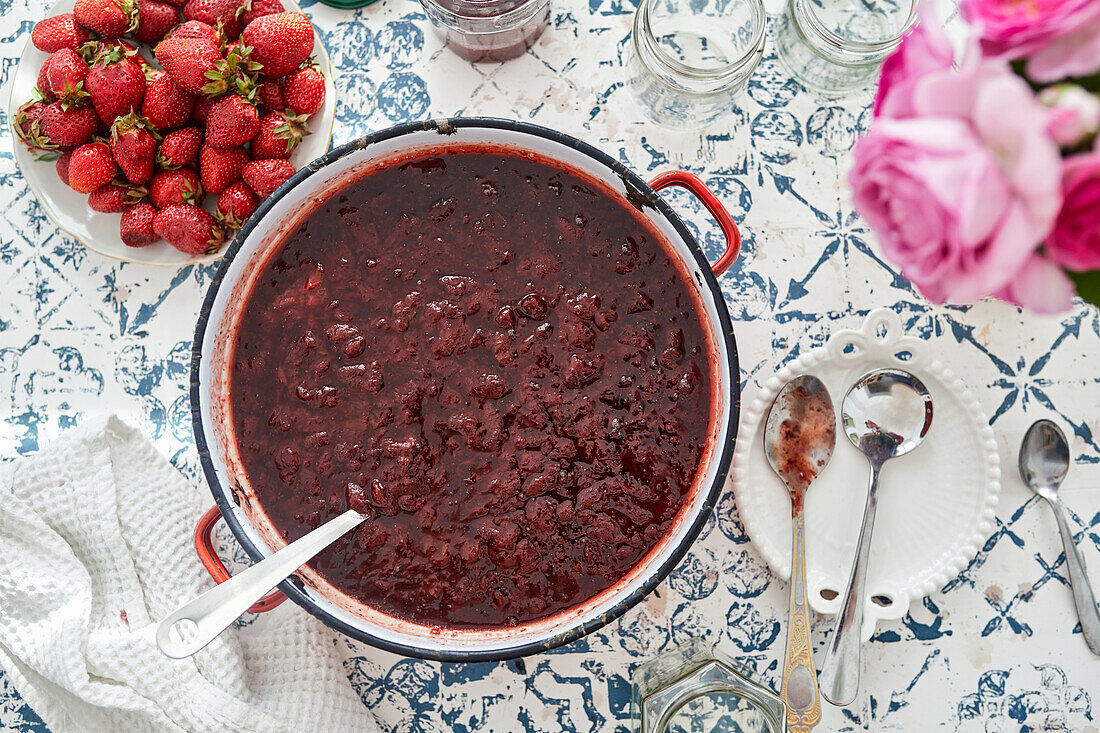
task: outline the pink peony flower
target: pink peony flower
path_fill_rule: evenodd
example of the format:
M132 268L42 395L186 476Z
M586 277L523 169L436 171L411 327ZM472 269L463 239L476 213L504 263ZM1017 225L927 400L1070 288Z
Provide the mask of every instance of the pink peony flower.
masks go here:
M1061 164L1057 146L1046 133L1049 114L1022 79L1012 74L1004 62L984 59L977 53L968 53L958 71L926 64L921 67L933 69L914 78L896 76L883 96L880 117L854 148L854 165L850 178L856 207L878 236L884 252L924 294L934 301L969 301L993 294L1009 293L1017 302L1062 302L1031 290L1044 287L1042 278L1024 280L1022 272L1051 228L1061 204ZM1014 281L1024 283L1020 292L1005 289Z
M961 0L960 10L964 18L980 28L982 46L987 55L1014 59L1028 57L1027 73L1033 80L1044 83L1093 73L1100 65L1100 4L1094 0Z
M1082 271L1100 269L1100 152L1094 152L1068 157L1063 162L1063 184L1064 202L1053 229L1046 241L1046 252L1053 261L1071 270Z

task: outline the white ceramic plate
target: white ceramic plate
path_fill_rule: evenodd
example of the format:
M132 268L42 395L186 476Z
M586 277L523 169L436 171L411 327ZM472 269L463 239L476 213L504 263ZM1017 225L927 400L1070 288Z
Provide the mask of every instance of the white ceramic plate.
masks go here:
M823 346L804 354L774 375L743 411L730 477L744 524L755 545L774 572L787 579L791 571L791 505L787 491L768 465L762 446L764 421L773 399L786 382L801 374L814 374L827 385L838 413L849 386L871 369L894 367L911 371L927 386L934 400L934 419L924 443L911 453L888 462L881 472L878 510L872 538L862 637L869 640L879 620L903 618L913 601L938 590L963 569L989 535L1000 488L999 460L994 436L975 398L947 367L932 357L933 345L905 335L899 316L888 308L872 311L859 331L839 331ZM809 489L805 498L807 591L810 604L818 613L833 614L839 611L858 540L869 475L867 459L838 430L836 447L831 462Z
M57 177L53 163L37 161L15 137L14 142L15 158L25 180L46 214L61 230L102 255L132 263L175 267L219 259L229 243L213 255L191 256L177 250L166 242L160 241L143 248L128 247L121 240L119 234L119 214L102 214L87 208L87 194L80 194L70 188ZM296 168L301 168L325 153L329 146L335 113L335 86L329 57L319 37L315 34L314 56L327 81L324 105L308 127L312 133L304 138L290 158ZM8 105L8 120L13 119L18 107L32 97L39 70L48 56L34 47L28 35L13 82ZM47 17L72 11L74 0L57 0L42 17ZM300 7L292 0L281 0L287 11L302 12ZM217 198L211 195L207 199L207 209L213 211ZM152 53L145 53L147 59L152 59Z

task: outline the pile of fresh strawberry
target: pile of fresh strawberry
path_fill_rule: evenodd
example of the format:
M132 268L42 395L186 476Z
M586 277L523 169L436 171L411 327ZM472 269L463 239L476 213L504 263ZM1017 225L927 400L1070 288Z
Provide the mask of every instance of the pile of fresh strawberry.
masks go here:
M144 247L162 238L190 256L213 252L221 247L228 231L239 229L258 204L296 171L288 159L325 99L325 80L313 62L314 30L305 14L285 12L280 0L76 0L73 12L44 19L32 28L33 46L50 55L39 71L35 98L21 106L13 122L18 138L40 158L55 159L57 175L74 190L88 194L88 205L97 212L121 213L120 237L127 246ZM202 208L205 194L218 196L214 216ZM143 43L150 47L163 70L155 69L143 54Z

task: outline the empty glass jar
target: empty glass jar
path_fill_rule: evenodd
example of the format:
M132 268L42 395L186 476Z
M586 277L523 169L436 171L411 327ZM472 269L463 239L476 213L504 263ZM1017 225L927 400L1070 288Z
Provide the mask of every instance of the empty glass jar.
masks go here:
M736 93L745 85L763 54L766 16L762 0L641 0L634 18L631 51L628 61L630 86L644 113L653 121L672 128L696 128L712 122L732 110Z
M632 712L640 733L692 733L699 731L734 733L749 731L756 733L783 733L786 729L786 707L781 698L770 688L753 680L746 670L703 639L694 639L659 656L637 668L633 675Z
M829 94L841 93L866 87L876 80L882 61L893 51L916 22L915 0L787 0L786 9L776 29L775 39L777 56L792 75L810 89Z

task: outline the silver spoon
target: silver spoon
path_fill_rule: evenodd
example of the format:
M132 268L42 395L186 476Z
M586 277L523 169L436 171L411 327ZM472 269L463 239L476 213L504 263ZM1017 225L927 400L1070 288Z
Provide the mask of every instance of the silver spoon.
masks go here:
M1100 655L1100 613L1085 568L1083 559L1078 551L1057 490L1068 472L1069 460L1069 447L1065 436L1056 424L1048 420L1039 420L1030 427L1022 442L1018 459L1019 472L1026 485L1035 493L1047 501L1053 509L1064 547L1069 579L1077 612L1086 643L1093 654Z
M828 464L835 446L836 434L836 419L832 401L825 385L816 377L803 375L787 383L775 398L768 415L764 435L764 445L769 464L786 485L792 501L792 560L787 642L780 695L789 710L787 720L791 733L806 733L821 721L821 707L812 652L809 617L806 600L804 537L805 525L803 513L804 497L811 483Z
M163 654L176 659L191 656L206 646L257 601L324 549L365 520L367 516L352 510L348 510L233 577L185 603L161 621L156 632L156 642Z
M870 484L855 559L829 645L825 654L819 681L824 698L837 705L848 705L854 701L858 690L861 670L860 647L864 613L866 577L873 525L877 506L877 495L880 470L887 460L909 453L923 441L931 425L933 410L931 397L924 385L913 375L902 370L882 369L865 374L847 393L842 406L843 428L849 440L867 456L871 466Z

